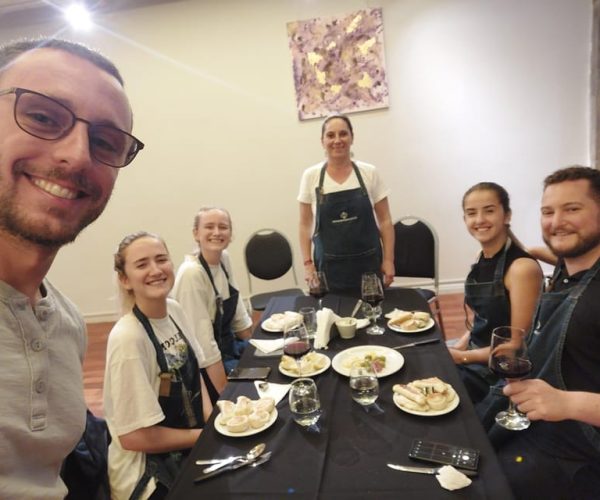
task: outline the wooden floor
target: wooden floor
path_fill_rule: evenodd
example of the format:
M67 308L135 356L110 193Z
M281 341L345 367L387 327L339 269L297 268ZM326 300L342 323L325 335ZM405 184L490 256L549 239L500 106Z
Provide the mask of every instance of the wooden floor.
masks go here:
M98 416L103 416L102 395L102 390L105 359L106 340L113 323L95 323L88 325L88 350L84 366L84 388L86 400L91 411ZM463 293L457 294L445 294L440 296L443 320L447 339L457 338L465 332L465 316L463 308Z

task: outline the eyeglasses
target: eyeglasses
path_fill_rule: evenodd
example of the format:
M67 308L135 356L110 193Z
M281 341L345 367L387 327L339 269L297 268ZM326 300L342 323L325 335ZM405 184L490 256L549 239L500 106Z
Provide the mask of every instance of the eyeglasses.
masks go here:
M144 148L144 144L132 135L111 125L93 123L77 116L67 107L58 101L43 94L25 89L12 87L0 91L0 96L15 93L14 116L16 124L25 132L37 138L45 140L56 140L67 136L74 127L78 120L88 125L89 148L91 156L96 160L111 167L120 168L127 166L135 157L140 150Z

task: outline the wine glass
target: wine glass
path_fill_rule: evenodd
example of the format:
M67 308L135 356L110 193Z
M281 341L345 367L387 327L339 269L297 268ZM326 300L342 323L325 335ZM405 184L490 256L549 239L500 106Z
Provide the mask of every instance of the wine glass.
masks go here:
M299 375L302 376L302 369L301 360L304 355L311 351L312 347L310 341L309 334L304 324L293 325L284 329L284 345L283 350L284 354L290 356L296 360Z
M351 366L350 373L349 383L353 400L363 406L369 406L374 404L378 398L379 392L379 386L376 371L372 365L365 366L361 363L355 363Z
M292 382L289 393L289 405L294 421L304 427L314 427L321 415L321 407L316 385L312 379L308 378L299 378Z
M385 332L385 328L377 325L376 321L381 313L381 308L379 307L384 298L383 287L379 277L375 272L362 274L361 283L361 294L362 300L370 306L367 310L368 317L373 324L367 329L366 333L372 335L380 335Z
M319 309L322 309L322 298L327 294L329 290L326 276L324 272L320 271L316 271L308 280L309 294L317 299L318 299Z
M502 326L493 329L490 350L489 367L492 372L508 381L513 380L519 380L531 373L532 365L528 355L524 329L507 326ZM531 425L528 417L518 411L513 401L509 399L509 408L498 413L495 418L496 422L503 427L510 430L525 430Z

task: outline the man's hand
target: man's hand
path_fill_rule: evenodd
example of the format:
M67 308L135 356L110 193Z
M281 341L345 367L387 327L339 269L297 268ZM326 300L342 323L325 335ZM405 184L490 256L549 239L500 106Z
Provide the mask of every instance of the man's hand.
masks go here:
M553 387L541 379L534 379L509 383L505 387L503 391L506 396L510 397L512 401L516 404L519 411L526 414L530 420L560 421L570 418L568 411L568 401L569 395L567 391L560 390Z

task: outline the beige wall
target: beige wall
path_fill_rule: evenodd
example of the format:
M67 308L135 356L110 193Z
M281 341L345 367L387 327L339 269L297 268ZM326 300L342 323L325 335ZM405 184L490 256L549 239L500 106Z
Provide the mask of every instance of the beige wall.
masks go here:
M148 145L133 164L121 172L113 198L104 215L73 244L61 251L49 277L77 303L89 320L111 318L116 311L111 254L123 235L142 228L161 233L169 244L176 266L192 247L191 224L195 210L206 203L228 207L233 215L235 238L231 248L235 272L244 294L247 290L242 251L247 236L258 227L275 227L287 233L298 254L296 194L303 168L324 158L319 140L320 121L299 122L297 118L286 28L287 21L346 13L359 8L382 6L390 99L389 109L352 115L355 127L355 157L376 164L393 190L390 203L394 218L410 213L426 217L437 227L441 241L441 276L446 289L461 283L478 248L463 227L459 200L467 187L483 179L502 183L513 196L513 230L527 244L539 244L538 205L542 176L568 163L589 163L589 85L592 0L385 0L375 3L361 1L207 0L172 3L118 12L99 19L102 28L86 35L64 32L64 36L87 42L105 52L122 70L135 113L134 133ZM60 25L38 25L2 31L0 41L18 36L55 33Z

